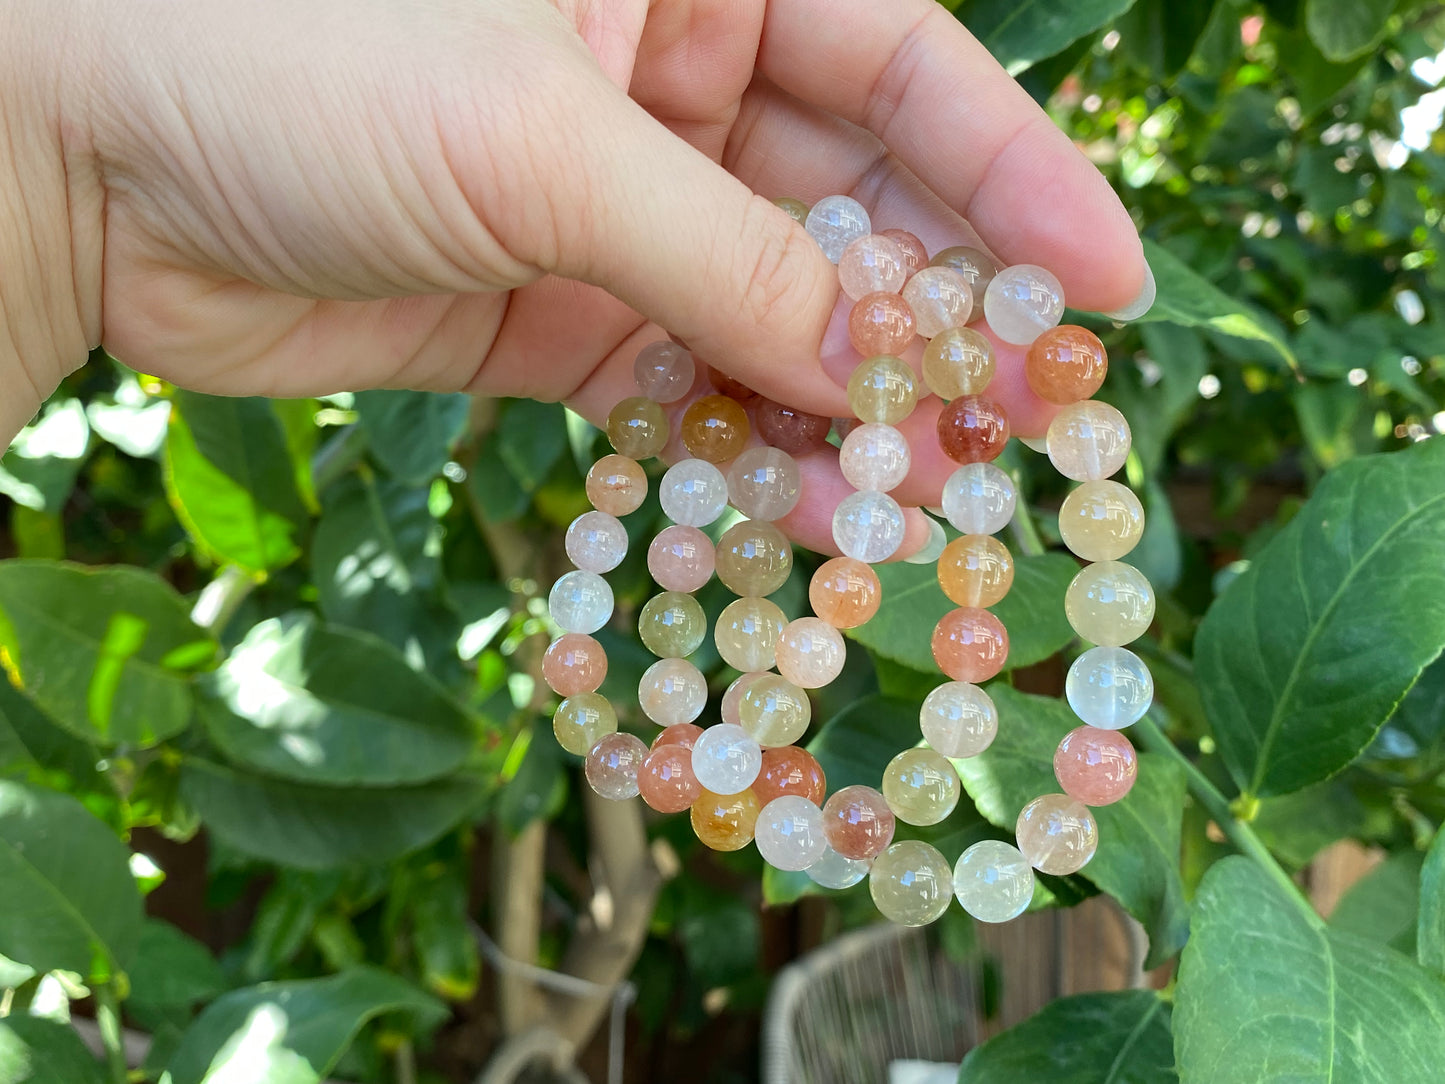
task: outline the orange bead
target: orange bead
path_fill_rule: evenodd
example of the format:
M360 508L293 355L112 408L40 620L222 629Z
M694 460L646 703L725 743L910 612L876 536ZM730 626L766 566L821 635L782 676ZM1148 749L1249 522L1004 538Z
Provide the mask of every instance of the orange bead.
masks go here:
M986 607L994 605L1006 595L1013 581L1014 565L1011 554L1003 544L991 536L974 534L956 538L946 546L938 561L937 574L944 593L957 605L967 607Z
M865 357L880 355L895 355L901 353L913 339L915 334L915 318L908 304L897 294L879 292L866 295L853 306L849 316L849 336L854 349Z
M692 753L690 747L674 743L655 746L644 759L637 779L638 791L648 806L661 813L677 813L692 806L702 793L702 788L695 775L692 766Z
M937 424L939 444L944 453L957 462L964 464L993 461L1002 451L1009 437L1009 425L1006 413L994 400L982 395L963 395L949 402L940 413Z
M596 462L586 475L585 486L587 497L597 510L620 517L635 511L646 498L648 486L647 477L641 465L631 458L615 454L609 454Z
M881 584L874 570L867 563L846 557L838 557L828 561L818 568L809 585L809 600L815 614L830 625L840 629L853 628L865 623L875 615L881 602Z
M932 639L932 653L940 669L953 680L978 684L998 675L1007 658L1009 643L1006 629L995 615L981 608L963 607L946 614L937 624Z
M590 635L567 632L549 646L543 658L543 676L548 686L560 696L568 697L585 692L596 692L607 674L607 656L601 644Z
M682 416L681 437L686 448L696 458L715 463L731 460L743 450L749 437L750 427L745 410L735 400L723 395L704 396L690 405Z
M1104 381L1108 366L1107 355L1099 338L1085 328L1074 325L1061 325L1045 331L1029 345L1025 365L1026 379L1035 393L1048 402L1065 405L1088 399L1097 391Z
M666 727L659 732L653 740L650 748L654 750L663 745L679 745L691 750L697 739L703 732L703 728L692 723L678 723Z
M824 831L829 843L839 854L851 859L870 859L879 854L892 840L896 826L896 819L881 793L872 787L853 785L836 791L823 806Z
M734 795L718 795L704 789L691 807L691 822L698 840L711 849L721 851L735 851L747 846L752 841L761 805L751 788Z
M821 807L826 797L826 780L822 767L810 753L798 746L781 746L763 750L760 774L751 788L761 807L778 797L786 795L797 795L806 798Z
M711 380L718 393L734 400L739 403L746 403L758 397L758 393L739 381L723 373L715 368L711 368Z

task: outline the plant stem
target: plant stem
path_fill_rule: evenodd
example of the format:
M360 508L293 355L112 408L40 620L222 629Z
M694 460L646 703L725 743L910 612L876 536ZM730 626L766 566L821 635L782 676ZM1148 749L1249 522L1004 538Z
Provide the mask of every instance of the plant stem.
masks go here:
M1010 522L1010 530L1023 556L1038 556L1044 554L1047 549L1038 531L1028 507L1026 499L1022 495L1020 480L1015 476L1014 481L1016 490L1020 493L1016 506L1014 515Z
M397 1084L417 1084L417 1071L414 1045L409 1038L401 1042L395 1052L394 1059Z
M96 1018L101 1040L105 1051L108 1070L113 1084L128 1084L128 1068L125 1055L119 1004L113 984L108 981L93 989L96 1006Z

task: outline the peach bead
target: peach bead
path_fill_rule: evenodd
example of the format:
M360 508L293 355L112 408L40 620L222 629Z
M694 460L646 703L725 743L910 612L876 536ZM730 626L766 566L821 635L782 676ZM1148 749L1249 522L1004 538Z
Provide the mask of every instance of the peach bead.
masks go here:
M995 615L984 609L973 607L962 607L947 614L937 623L932 639L932 655L942 671L954 680L977 684L997 676L1007 659L1009 642L1005 628Z
M990 398L980 395L963 395L949 402L940 413L937 424L939 444L944 453L957 462L964 464L993 461L1003 450L1009 436L1009 424L1007 416L1000 405Z
M1029 345L1025 365L1025 375L1030 386L1039 397L1054 404L1065 405L1090 398L1101 386L1107 372L1107 354L1099 338L1087 329L1076 325L1060 325L1045 331Z
M636 781L643 802L660 813L678 813L694 804L703 791L693 771L691 748L677 743L656 744L644 759Z
M882 794L873 788L861 785L853 785L836 791L824 804L824 831L829 843L840 854L851 859L872 859L892 842L897 820Z
M776 668L781 675L794 684L805 689L821 688L836 679L841 672L846 656L846 650L841 634L832 626L816 617L802 617L788 623L783 629L775 649Z
M1031 865L1042 872L1057 875L1065 875L1076 872L1088 863L1097 849L1098 837L1097 824L1085 805L1063 794L1048 794L1035 799L1023 808L1016 823L1015 837L1018 848Z
M929 255L923 242L913 233L900 229L887 229L880 231L880 236L890 239L903 251L906 274L910 277L929 263Z
M764 442L791 455L798 455L825 447L832 423L830 418L801 411L764 398L754 409L758 433Z
M679 723L668 726L661 730L653 740L651 746L652 750L664 745L680 745L691 750L697 739L703 732L703 728L693 723Z
M627 515L639 508L647 496L648 482L644 470L636 460L623 455L609 454L596 462L587 474L585 485L587 498L597 510L619 517Z
M1137 756L1132 743L1119 731L1082 726L1073 730L1061 740L1054 757L1054 770L1062 790L1070 797L1089 806L1108 805L1124 797L1132 787L1137 776Z
M750 433L750 425L745 411L737 401L725 395L712 395L696 400L684 413L681 424L681 437L685 447L694 457L713 463L730 461L744 449Z
M915 318L907 303L898 294L877 292L866 295L855 303L849 315L849 337L854 349L865 357L880 355L896 355L902 352L915 337Z
M810 753L798 746L782 746L763 750L761 771L751 788L761 806L765 806L775 798L790 795L802 796L820 807L826 798L826 780L822 767Z
M662 407L656 401L643 397L630 397L619 402L609 415L606 428L610 442L618 454L635 459L643 459L659 455L667 443L670 432L669 424Z
M590 635L568 632L555 640L546 651L543 661L543 676L548 686L560 696L567 697L586 692L594 692L599 688L606 676L608 665L607 655L601 644Z
M1003 544L991 536L972 534L960 536L947 545L938 561L937 572L940 585L951 601L962 607L989 607L1000 601L1011 587L1014 576L1014 564L1012 556Z
M865 623L875 615L881 603L881 584L874 570L864 562L846 557L837 557L826 562L813 574L809 589L809 601L816 616L836 628L844 629L856 627Z
M735 851L747 846L752 840L761 806L752 790L748 789L732 795L718 795L704 789L691 807L691 823L697 837L705 846L718 851Z
M666 590L687 593L696 592L711 578L715 567L715 549L711 539L696 526L672 525L661 530L649 546L647 560L649 571L655 581Z
M898 293L908 277L903 250L893 241L880 235L867 235L850 242L844 249L838 264L839 283L844 293L855 301L874 292Z

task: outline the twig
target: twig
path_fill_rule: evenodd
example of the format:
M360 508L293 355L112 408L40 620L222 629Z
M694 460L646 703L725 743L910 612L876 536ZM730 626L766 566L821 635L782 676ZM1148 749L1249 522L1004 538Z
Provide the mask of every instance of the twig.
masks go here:
M113 983L108 980L93 989L96 1008L96 1017L107 1066L113 1084L127 1084L128 1074L119 1003Z

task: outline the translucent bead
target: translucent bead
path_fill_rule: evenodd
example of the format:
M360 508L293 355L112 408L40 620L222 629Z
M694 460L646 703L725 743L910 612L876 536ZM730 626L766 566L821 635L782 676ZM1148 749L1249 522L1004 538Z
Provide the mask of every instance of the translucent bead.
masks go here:
M655 750L664 745L679 745L690 751L703 732L703 728L691 723L672 724L659 731L652 741L651 748Z
M1130 643L1145 632L1153 619L1155 611L1155 594L1146 577L1132 566L1115 560L1088 565L1077 574L1066 591L1065 610L1071 626L1085 640L1098 645L1118 647Z
M1108 368L1107 353L1098 337L1085 328L1075 325L1062 325L1044 332L1031 344L1026 355L1025 373L1028 384L1040 398L1052 403L1063 405L1089 399L1103 383Z
M675 657L680 658L693 653L701 644L706 634L707 618L700 604L691 594L665 590L647 601L639 613L638 626L640 639L652 653L663 658Z
M744 731L764 748L792 745L805 733L811 719L811 702L803 690L778 674L765 674L748 684L742 696L739 708L740 725Z
M940 586L949 599L960 607L990 607L1002 600L1010 589L1014 576L1013 557L1003 544L989 535L973 534L958 537L947 545L938 561L937 572Z
M799 455L825 447L832 423L830 418L797 410L769 400L762 400L753 411L759 435L763 441L777 449L792 455Z
M845 858L829 846L825 848L823 856L806 869L807 877L821 887L837 890L845 889L857 884L867 876L870 866L868 861Z
M1033 265L1022 264L1004 268L998 272L988 286L984 296L984 310L988 325L1003 342L1019 345L1029 345L1044 331L1058 324L1064 309L1063 289L1057 278L1044 268Z
M691 807L691 823L696 836L707 848L725 852L736 851L745 847L752 841L760 808L757 799L749 789L730 795L721 795L704 790Z
M932 392L946 401L965 395L981 394L993 379L996 363L992 345L986 337L971 328L950 328L933 337L923 352L922 373L925 383Z
M797 504L801 490L801 473L797 463L790 454L774 447L752 447L739 454L727 474L730 501L737 510L754 520L771 522L786 516Z
M976 756L989 747L997 734L998 718L996 707L986 692L973 684L962 682L947 682L933 689L924 700L920 710L920 727L923 737L930 747L945 757L962 758Z
M593 791L601 797L610 800L623 800L635 797L639 794L638 780L642 765L649 752L645 743L631 734L613 733L600 738L586 756L584 771L588 782Z
M673 465L664 475L659 487L659 498L664 513L677 524L703 528L715 521L727 506L727 482L717 467L701 459L684 459Z
M729 590L740 596L766 596L780 589L788 579L793 563L792 545L778 528L770 523L744 519L730 528L719 539L716 550L716 568L718 577Z
M890 808L898 819L912 825L925 826L941 823L957 806L962 789L958 774L947 758L932 749L914 748L903 751L893 758L884 770L881 790Z
M1078 481L1098 480L1111 476L1123 466L1131 446L1131 433L1127 422L1121 413L1111 405L1095 400L1087 400L1063 408L1050 423L1047 433L1048 456L1057 470L1066 477Z
M1034 876L1030 865L1018 849L1002 841L986 839L972 845L961 855L953 870L953 891L965 911L976 920L991 923L1007 922L1024 912L1031 901L1034 889Z
M865 357L900 354L913 340L916 330L916 323L909 305L898 294L877 292L865 296L856 302L850 311L848 324L850 343L859 354Z
M784 795L799 795L820 806L826 798L826 777L816 758L798 746L781 746L763 749L761 769L752 789L762 804Z
M544 655L542 667L545 683L559 695L565 697L584 692L593 692L599 688L607 673L607 655L601 644L589 635L568 632L552 642Z
M1009 421L1003 409L995 400L983 395L963 395L951 400L940 413L937 423L937 431L940 448L947 456L960 463L988 462L994 460L1003 450L1009 437Z
M758 398L758 393L753 390L743 383L715 368L710 368L710 379L719 394L740 404L748 403Z
M1098 841L1096 824L1088 809L1081 803L1063 794L1050 794L1034 799L1022 809L1016 825L1017 847L1033 867L1045 873L1063 875L1077 872L1094 856Z
M610 442L617 453L638 460L659 455L667 443L670 431L666 415L658 403L646 397L630 397L619 402L610 413L607 422L607 432Z
M917 840L903 840L891 845L874 859L869 876L870 893L880 913L895 924L911 927L923 926L935 921L945 913L953 898L952 870L943 855L931 845Z
M850 408L858 419L864 422L898 425L912 413L918 398L917 380L912 369L898 358L887 354L879 354L869 357L855 368L846 387Z
M968 280L972 290L975 304L974 317L982 315L982 301L989 285L997 273L999 267L988 254L977 248L966 246L953 246L940 251L930 261L932 265L951 268Z
M814 574L809 586L809 602L816 616L837 628L844 629L857 627L871 619L878 610L882 596L881 584L874 570L864 562L848 557L838 557L825 562Z
M835 511L832 526L834 542L843 555L868 563L880 563L895 555L904 540L906 525L901 508L893 498L884 493L864 490L846 496Z
M619 565L627 552L628 536L620 520L610 514L593 510L580 515L569 525L564 544L567 555L579 569L601 574L610 571Z
M766 675L766 672L752 671L743 673L731 682L725 691L720 704L720 715L723 722L741 726L741 709L742 699L751 684Z
M845 857L856 859L872 859L891 843L896 825L895 817L881 793L867 786L853 785L839 790L829 797L823 808L825 832L829 845Z
M942 496L942 505L946 518L955 529L966 534L994 534L1003 529L1013 517L1017 500L1017 491L1012 480L1003 470L991 463L971 463L961 467L946 480Z
M684 445L693 457L713 463L725 462L736 457L746 446L751 427L743 407L735 400L724 395L709 395L695 401L685 410L681 424L681 437Z
M910 277L929 263L928 252L922 241L914 234L905 230L891 228L880 231L880 236L886 237L898 245L903 255L906 277Z
M641 465L635 460L625 456L609 454L596 462L588 472L585 483L587 498L597 510L615 516L624 516L636 510L645 499L648 487L647 477Z
M808 205L802 201L791 197L779 197L772 200L773 204L781 209L796 221L801 224L805 223L808 215L809 209Z
M736 794L749 788L757 777L761 768L761 748L741 727L720 723L707 728L695 744L692 751L694 773L704 788L716 794L727 795Z
M844 293L855 301L870 293L879 292L897 293L902 289L907 277L904 252L895 242L883 236L873 234L852 241L844 250L838 262L839 281Z
M841 635L837 629L816 617L802 617L789 622L783 629L776 648L776 663L778 671L784 678L805 689L821 688L835 680L841 672L846 656L845 646Z
M1083 482L1066 497L1059 514L1059 529L1062 540L1073 553L1087 561L1117 560L1133 550L1141 538L1145 524L1143 507L1137 496L1126 486L1109 479Z
M646 716L661 727L693 722L700 715L707 702L707 681L695 665L682 658L663 658L649 667L639 682L639 705Z
M1101 729L1117 730L1131 725L1144 716L1153 702L1154 684L1150 670L1140 657L1123 647L1099 646L1085 651L1072 663L1066 678L1066 697L1075 714L1085 723Z
M775 665L775 653L786 619L781 609L765 598L745 597L736 600L725 607L719 616L714 631L715 646L724 662L743 673L770 670Z
M660 531L649 546L647 560L649 571L655 581L666 590L687 593L695 592L708 582L715 569L715 547L709 537L696 527L673 524Z
M909 279L901 294L914 313L917 334L929 339L951 328L960 328L967 324L974 306L974 296L967 279L951 268L932 266L920 270Z
M932 651L934 659L942 671L953 680L977 684L996 676L1002 669L1008 656L1009 640L1004 626L994 614L981 608L963 607L949 612L938 623L932 636Z
M819 244L825 256L834 264L838 264L848 244L871 233L871 222L868 213L859 202L845 195L832 195L819 200L809 211L804 223L807 231Z
M822 811L816 804L799 795L778 797L762 807L756 824L755 841L759 852L767 863L780 870L799 871L806 869L823 857L828 846L822 830Z
M634 378L642 395L662 404L673 403L683 398L692 387L696 374L696 366L690 351L670 341L664 340L645 345L637 356L634 366Z
M614 605L613 593L610 586L602 577L592 572L578 570L565 574L556 581L549 595L549 611L554 622L568 632L590 634L601 628L611 617Z
M1088 806L1101 806L1111 804L1123 798L1133 786L1137 776L1137 755L1131 742L1121 732L1082 726L1073 730L1061 740L1054 757L1055 774L1062 790L1070 797Z
M617 731L617 718L611 703L598 692L576 694L562 701L553 717L554 734L563 749L579 756L586 756L593 746L604 736Z
M644 760L638 776L638 789L643 800L650 808L663 813L677 813L690 807L703 791L693 771L691 760L691 747L675 743L655 744Z
M878 423L857 425L842 442L839 454L839 466L846 480L856 489L886 492L895 488L904 480L911 466L911 453L906 439L894 426Z

